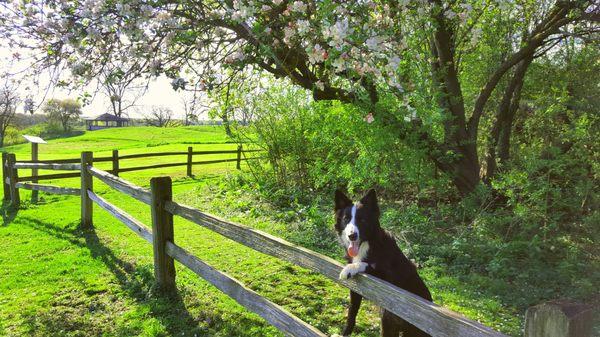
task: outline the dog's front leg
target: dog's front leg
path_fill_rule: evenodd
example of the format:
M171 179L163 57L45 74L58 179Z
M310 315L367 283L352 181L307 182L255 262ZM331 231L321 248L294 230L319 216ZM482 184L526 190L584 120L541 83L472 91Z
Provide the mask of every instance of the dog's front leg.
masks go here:
M356 262L347 265L343 268L339 276L339 279L343 280L348 279L353 276L359 273L365 272L368 266L368 264L364 262Z
M348 313L346 325L342 333L343 336L350 336L354 328L356 321L356 317L360 307L362 300L362 295L359 294L352 291L350 291L350 305Z

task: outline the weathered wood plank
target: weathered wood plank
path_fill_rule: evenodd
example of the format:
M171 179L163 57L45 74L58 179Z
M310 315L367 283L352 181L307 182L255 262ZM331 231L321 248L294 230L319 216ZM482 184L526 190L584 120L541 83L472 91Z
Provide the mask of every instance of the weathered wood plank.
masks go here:
M135 185L121 178L115 176L105 171L97 169L98 168L88 166L87 169L90 173L92 175L111 187L136 199L147 204L151 203L150 191L144 188Z
M81 201L81 226L84 228L90 228L93 224L93 204L92 200L88 197L88 191L93 191L93 179L89 172L84 168L93 163L93 152L86 151L81 153L81 160L80 165L82 169L80 171L81 191L80 189Z
M21 163L57 163L61 164L68 163L80 163L80 158L71 158L69 159L55 159L33 160L24 160L18 161ZM94 162L102 162L111 161L113 157L96 157L95 159L94 157Z
M177 152L165 152L145 153L135 154L123 155L118 158L121 159L128 159L138 158L155 157L160 156L181 155L185 155L188 153L186 152L179 151Z
M172 183L170 177L156 177L151 179L150 183L151 187L151 209L152 223L154 262L154 272L158 285L165 291L171 292L176 290L175 279L175 270L173 258L166 253L166 243L174 241L173 215L164 209L164 204L172 200Z
M10 203L11 208L18 208L20 204L20 195L19 190L16 186L16 184L19 180L18 174L18 170L13 166L16 162L16 155L10 152L7 156L7 167L5 168L8 172L9 185L11 204Z
M141 222L136 219L123 210L112 204L103 198L94 193L95 192L88 191L88 195L92 201L105 210L124 224L134 232L148 242L152 243L152 231Z
M525 337L591 337L594 320L594 309L592 305L579 303L568 300L554 300L531 307L527 310L525 320Z
M187 162L186 173L188 177L192 177L192 163L193 153L193 149L190 145L190 147L188 147L187 158Z
M198 151L194 151L193 154L196 155L218 154L237 154L238 150L236 149L234 150L212 150ZM262 150L243 150L242 153L247 153L264 151Z
M3 175L2 179L3 185L3 200L6 201L10 200L10 181L8 171L8 153L6 152L2 152L2 171Z
M324 337L326 335L301 320L276 304L262 297L254 291L243 286L240 282L208 265L182 248L171 242L167 242L167 253L188 268L249 310L259 315L272 325L290 336L307 337Z
M126 172L137 171L141 170L152 169L168 167L183 166L187 165L187 161L183 163L170 163L156 164L136 167L120 168L119 172Z
M113 175L118 176L119 174L119 153L116 149L112 151L112 171L111 171Z
M196 151L192 151L193 155L199 155L218 154L233 154L237 153L237 149L235 150L212 150Z
M194 165L198 165L211 164L229 162L236 162L237 160L237 158L232 158L234 159L226 159L214 160L202 161L198 161L191 163Z
M80 164L60 163L35 163L17 162L14 166L18 169L35 169L58 170L69 170L76 171L80 170L81 166ZM32 178L36 176L32 174Z
M78 172L74 172L72 173L48 174L43 175L31 176L20 177L19 176L18 181L31 181L32 179L43 180L49 180L62 179L69 178L80 177L80 173Z
M41 191L54 194L69 195L80 195L80 189L76 188L70 188L62 187L51 185L40 184L25 182L19 182L15 185L19 188L26 189L34 191Z
M389 283L369 275L361 274L348 280L339 280L338 276L343 266L338 262L328 257L290 243L286 241L263 232L223 220L190 207L173 202L168 202L165 206L168 211L209 229L235 241L266 254L277 257L292 263L318 272L346 287L362 295L401 317L423 330L434 336L457 337L506 336L477 322L470 320L459 314L436 305Z

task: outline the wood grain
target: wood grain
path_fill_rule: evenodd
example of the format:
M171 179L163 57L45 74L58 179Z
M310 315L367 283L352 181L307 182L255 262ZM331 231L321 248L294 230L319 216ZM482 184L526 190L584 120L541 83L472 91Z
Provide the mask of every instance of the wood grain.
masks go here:
M121 209L94 193L95 192L88 191L88 195L93 202L94 202L124 224L134 232L148 242L151 243L153 239L151 230L142 223Z
M70 188L62 187L51 185L40 184L25 182L18 182L15 187L25 189L36 191L41 191L54 194L69 195L80 195L80 189L76 188Z
M276 328L290 336L305 337L324 337L326 335L316 329L285 310L285 309L266 299L250 289L243 286L240 282L208 265L182 248L171 242L167 242L167 253L188 268L242 305L249 310L259 315Z
M72 172L74 173L69 173L49 174L33 176L28 176L20 177L19 176L18 181L31 181L32 179L43 180L53 180L69 178L80 177L80 173L78 172Z
M118 177L113 175L108 172L98 169L94 167L88 166L87 169L90 173L92 175L111 187L136 199L147 204L151 203L150 191L144 188L135 185L130 182Z
M57 170L67 170L76 171L80 170L81 166L80 164L60 163L33 163L17 162L14 166L18 169L34 169Z
M93 191L93 179L89 172L85 169L80 169L80 179L81 183L80 187L81 203L81 226L85 228L86 227L91 227L93 224L93 204L92 200L88 197L88 191ZM81 168L84 168L93 163L93 153L88 151L81 153L81 160L80 164Z
M174 242L173 215L164 209L165 203L172 200L172 183L170 177L156 177L151 179L150 183L151 187L151 205L150 203L152 222L154 262L154 273L158 284L164 291L176 291L175 278L175 270L173 258L166 253L166 242Z

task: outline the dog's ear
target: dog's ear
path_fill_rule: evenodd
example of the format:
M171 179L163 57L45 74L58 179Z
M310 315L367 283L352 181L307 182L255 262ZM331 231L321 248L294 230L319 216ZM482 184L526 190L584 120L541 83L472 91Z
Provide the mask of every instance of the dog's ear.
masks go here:
M336 211L347 207L352 205L352 201L340 190L339 189L335 191L335 198L334 196L335 204L335 209Z
M378 204L377 195L375 189L370 189L363 197L360 201L366 208L373 210L378 210Z

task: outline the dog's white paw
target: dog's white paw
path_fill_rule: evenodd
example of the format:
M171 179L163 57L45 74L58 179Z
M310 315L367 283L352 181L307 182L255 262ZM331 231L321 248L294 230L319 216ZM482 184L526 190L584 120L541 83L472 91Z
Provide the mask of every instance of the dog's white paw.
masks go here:
M358 269L355 264L349 264L345 266L340 273L339 278L341 280L345 280L350 278L358 273Z
M352 263L345 266L342 270L339 276L339 279L344 280L348 279L359 273L365 272L368 265L367 263L363 262L355 262L357 263Z

